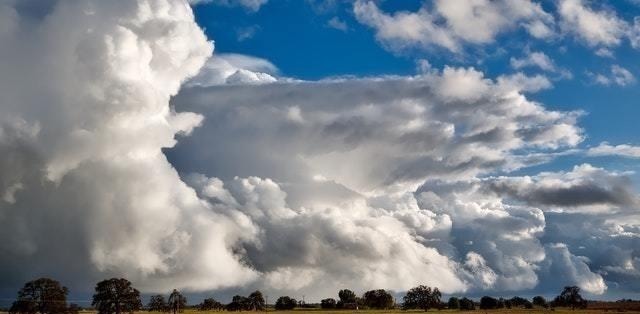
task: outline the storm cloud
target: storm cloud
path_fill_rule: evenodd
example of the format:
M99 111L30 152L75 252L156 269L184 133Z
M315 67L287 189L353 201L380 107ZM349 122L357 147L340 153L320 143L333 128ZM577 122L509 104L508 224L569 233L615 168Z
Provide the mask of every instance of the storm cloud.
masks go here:
M437 286L447 293L555 290L567 284L577 284L589 293L604 294L610 282L623 291L637 289L628 279L638 277L638 198L628 175L584 164L569 171L545 172L530 176L509 174L578 147L587 134L578 124L582 112L554 111L529 98L527 93L543 88L542 77L528 77L521 73L492 79L474 68L444 66L413 76L386 76L305 81L279 76L277 68L267 60L241 55L212 55L213 47L196 23L187 0L49 1L41 2L4 1L0 6L0 155L0 274L2 291L12 291L23 282L37 276L53 276L77 291L87 291L94 281L109 276L126 276L146 293L178 288L190 291L259 288L272 293L301 293L313 300L332 295L340 288L405 290L419 284ZM587 227L571 226L575 216Z

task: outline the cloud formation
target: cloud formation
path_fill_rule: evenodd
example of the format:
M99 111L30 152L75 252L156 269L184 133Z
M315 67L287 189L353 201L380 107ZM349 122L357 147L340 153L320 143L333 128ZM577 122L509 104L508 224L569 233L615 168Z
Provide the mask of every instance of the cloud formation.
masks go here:
M638 196L630 187L629 175L581 164L568 172L548 172L530 176L507 176L509 172L539 163L539 155L550 155L577 147L586 136L576 122L582 113L550 110L524 94L551 86L545 76L505 75L492 79L472 67L425 68L424 74L306 81L278 77L277 68L265 59L233 54L212 55L212 45L197 26L187 0L85 1L59 0L29 7L11 1L0 4L0 40L7 45L0 46L0 225L0 253L1 289L13 289L26 280L46 273L81 291L106 276L126 276L146 293L177 288L193 291L232 288L259 288L276 293L302 293L313 299L334 295L338 288L405 290L420 283L437 286L447 293L532 291L576 284L593 294L604 293L610 280L627 289L636 289L625 280L638 274ZM438 2L435 10L448 22L435 26L453 41L437 44L453 51L460 43L488 43L504 29L522 27L536 38L550 22L539 6L525 0L517 7L509 2L474 2L478 16L471 16L458 2ZM371 2L357 1L376 25L388 25L394 41L395 23L417 19L410 13L384 14ZM479 23L505 12L519 18L470 33L458 22L470 18ZM570 226L577 215L589 229Z
M364 0L359 0L354 3L354 12L358 21L373 28L376 32L376 37L384 44L394 50L402 50L413 47L424 48L435 46L455 52L460 52L464 44L483 44L492 43L500 33L512 31L522 26L533 38L547 38L553 35L554 17L544 11L538 3L529 0L507 1L460 1L445 0L435 1L432 8L425 2L417 12L410 12L402 11L389 14L382 11L374 1Z
M627 144L622 144L613 146L608 143L604 142L599 145L595 147L588 149L587 154L593 156L609 156L613 155L616 156L620 156L632 158L640 158L640 147Z
M213 212L180 178L161 150L173 146L177 135L186 135L202 122L202 117L192 113L177 113L169 107L169 98L176 93L184 80L196 74L211 54L212 46L195 23L191 9L185 1L48 1L36 11L18 1L2 2L0 16L11 16L1 34L0 63L2 99L0 129L1 175L0 194L1 252L0 266L4 290L40 274L58 277L73 287L89 288L92 281L108 275L126 276L146 291L164 291L174 286L193 289L207 289L241 284L255 279L255 271L245 266L233 251L235 242L251 233L242 217Z

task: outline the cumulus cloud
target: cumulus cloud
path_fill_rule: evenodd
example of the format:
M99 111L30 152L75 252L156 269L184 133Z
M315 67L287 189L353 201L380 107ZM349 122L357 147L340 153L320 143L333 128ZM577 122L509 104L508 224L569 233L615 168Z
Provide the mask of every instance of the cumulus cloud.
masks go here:
M188 86L209 86L229 84L259 84L275 82L278 71L277 67L267 60L251 56L238 54L216 54L214 58L209 59L199 74L189 80L185 85Z
M546 227L544 211L534 206L513 203L504 195L492 192L476 176L514 167L514 152L524 149L553 149L573 147L582 141L582 131L575 125L576 113L550 111L523 96L521 87L490 79L475 69L446 67L440 71L433 69L414 77L379 77L363 79L337 79L314 82L284 81L260 85L229 85L185 90L172 101L175 107L205 115L206 122L167 153L173 164L184 173L200 172L220 183L230 192L212 193L219 199L229 199L228 195L244 195L233 191L237 181L263 182L269 177L286 195L278 192L278 208L289 208L281 221L263 218L264 210L253 220L264 235L257 244L245 244L248 260L268 278L266 282L283 293L291 293L292 286L309 296L331 291L331 283L349 283L359 291L376 284L401 291L424 279L395 268L414 270L425 266L415 252L431 261L431 270L439 269L428 282L436 282L446 291L510 291L536 288L540 283L539 264L546 260L545 245L539 240ZM366 249L353 243L353 239L371 239ZM367 270L351 265L349 260L358 260ZM377 236L377 232L395 234L391 238ZM243 201L229 201L235 206L242 208ZM202 147L203 141L216 144ZM301 281L290 282L293 278L305 278ZM404 244L394 242L399 236ZM294 248L295 256L286 250ZM395 247L392 252L382 248Z
M309 177L318 174L346 185L352 189L360 192L383 187L391 183L420 181L429 176L453 177L480 173L511 165L509 151L528 147L552 149L577 145L582 139L582 130L575 125L576 114L546 111L540 104L528 100L512 86L507 87L484 77L482 73L471 68L446 68L440 73L411 77L388 77L365 79L331 80L315 82L280 82L255 86L222 86L205 90L186 90L175 99L175 104L206 115L209 122L195 133L195 137L184 138L183 144L197 142L200 135L225 142L224 137L243 139L214 147L203 155L179 153L181 160L195 172L197 167L209 168L205 156L219 156L219 169L237 169L235 162L257 154L243 151L249 147L260 149L280 148L259 160L245 160L246 171L228 175L273 177L277 171L288 173L314 165ZM237 116L240 121L221 120L228 115ZM299 156L290 162L290 156ZM243 125L247 130L237 129Z
M548 57L545 53L541 52L529 52L525 57L520 59L512 57L509 62L514 69L518 70L525 67L530 67L534 66L539 68L545 71L556 71L556 66L551 58Z
M534 92L545 89L551 88L552 84L547 77L542 75L528 76L520 72L515 74L509 75L504 75L500 76L497 80L499 85L503 86L505 88L509 88L513 89L517 91L528 92Z
M582 0L563 0L558 3L558 12L561 18L561 26L565 31L574 35L590 46L602 46L609 47L616 46L620 44L627 31L627 23L618 17L614 12L603 10L598 11L590 7Z
M512 31L520 27L526 29L529 34L536 38L547 38L553 36L554 20L553 16L543 10L540 4L528 0L508 1L457 1L447 0L435 1L432 7L425 3L418 11L414 12L401 11L390 14L382 11L373 1L365 0L359 0L354 3L354 13L359 22L371 27L376 30L376 38L392 50L403 50L409 48L427 48L435 46L459 53L465 44L483 44L492 43L500 33Z
M90 287L93 280L112 275L128 277L146 291L164 291L169 288L206 289L242 284L255 278L256 272L244 264L232 249L237 240L251 235L251 225L240 215L214 212L184 183L162 153L162 149L173 146L177 135L185 135L202 122L202 116L190 112L176 113L169 105L169 98L176 93L184 80L196 74L211 53L212 46L195 23L191 9L185 1L61 1L42 4L37 16L16 1L3 2L0 11L13 17L12 24L2 34L0 52L0 89L2 96L0 130L1 173L0 200L1 243L3 290L40 274L58 277L72 287Z
M11 289L38 275L54 276L78 291L86 291L94 281L110 276L126 276L146 293L177 288L193 291L229 288L259 288L278 293L305 293L311 300L335 294L337 288L348 287L360 292L376 287L402 291L420 283L439 287L445 292L516 291L573 282L594 293L604 292L603 280L624 281L637 272L637 200L626 175L584 165L568 172L544 173L531 177L498 177L493 175L532 165L537 154L559 154L580 144L585 135L577 123L580 112L552 111L523 94L545 87L544 77L504 76L492 80L474 68L444 67L441 71L427 66L421 75L329 79L311 82L278 77L276 67L266 60L242 55L212 55L212 47L196 23L186 0L90 1L57 0L29 10L13 1L0 4L1 27L0 66L0 215L1 289ZM456 21L470 13L442 2L435 11L451 20L439 26L458 42L485 42L499 33L489 28L466 38ZM517 10L506 2L477 3L480 20L494 16L494 9ZM358 1L364 10L373 10L371 19L393 24L401 14L387 15L370 2ZM524 25L533 19L525 1L519 21L500 26ZM591 228L577 228L569 223L576 214ZM560 279L552 275L559 269L571 275ZM607 243L613 254L602 254ZM572 203L566 199L587 194ZM417 18L404 12L409 22Z
M579 286L585 292L598 295L602 294L607 290L607 286L601 274L593 273L589 268L590 260L583 256L576 256L571 253L566 245L562 244L549 244L545 246L546 258L542 264L543 272L548 278L543 279L549 279L553 278L556 280L545 280L545 284L558 280L567 284ZM557 291L561 287L554 287Z
M606 142L604 142L599 145L588 149L586 154L593 156L619 156L633 158L640 158L640 147L627 144L622 144L613 146Z
M634 84L636 80L635 76L628 70L618 65L612 65L610 69L610 73L597 73L587 72L587 74L595 84L603 85L607 86L611 85L626 86Z

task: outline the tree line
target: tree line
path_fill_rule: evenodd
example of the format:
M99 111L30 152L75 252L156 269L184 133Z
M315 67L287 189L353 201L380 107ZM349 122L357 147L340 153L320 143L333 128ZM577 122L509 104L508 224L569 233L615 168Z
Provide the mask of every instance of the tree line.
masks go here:
M445 309L474 310L478 307L484 309L550 307L586 308L587 302L580 294L580 288L573 286L565 287L559 295L549 302L543 296L536 296L531 301L517 296L509 299L497 298L483 296L478 303L466 297L450 297L446 303L441 300L442 295L438 288L421 285L407 291L400 304L396 304L394 297L388 290L380 289L367 291L361 296L348 289L343 289L338 292L338 299L330 298L322 299L319 305L323 309L393 309L399 307L404 310L417 309L428 311L430 309ZM186 298L176 288L166 297L160 294L151 296L147 305L143 306L140 292L132 286L131 282L123 278L111 278L96 283L91 305L100 314L117 314L130 313L144 309L152 312L179 313L188 307ZM13 314L77 314L80 308L77 304L67 303L68 289L55 280L47 278L40 278L26 283L18 292L17 300L13 302L9 312ZM203 311L264 311L267 305L263 294L258 290L246 296L235 295L229 304L224 304L212 298L206 298L194 308ZM288 296L280 296L274 304L275 310L291 310L304 304Z

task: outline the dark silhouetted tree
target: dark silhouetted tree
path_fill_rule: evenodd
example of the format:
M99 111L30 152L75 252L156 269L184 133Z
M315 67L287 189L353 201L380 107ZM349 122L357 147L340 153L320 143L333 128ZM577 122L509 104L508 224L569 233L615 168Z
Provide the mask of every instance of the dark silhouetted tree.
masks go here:
M438 288L432 288L422 285L409 290L403 299L403 309L422 309L426 311L431 308L440 307L441 301L441 294Z
M68 293L68 289L64 287L57 281L47 278L40 278L35 280L27 282L18 292L17 300L13 304L10 309L11 313L33 314L37 312L41 314L62 314L67 312L67 308L66 297Z
M460 310L475 310L475 304L472 300L465 297L461 299L460 300Z
M356 305L357 303L357 299L356 294L352 291L348 289L343 289L338 292L339 300L337 304L337 307L342 308L346 306L344 305L351 304Z
M147 310L149 311L162 312L168 312L169 308L167 303L163 295L153 295L155 296L151 296L149 302L147 306Z
M512 307L524 307L528 301L527 299L517 296L515 296L511 298L510 301Z
M480 309L497 309L498 307L498 300L492 297L487 296L483 296L480 300Z
M96 286L92 304L98 312L100 314L111 314L132 313L138 310L142 307L142 304L139 291L133 288L128 280L121 278L113 278L99 282Z
M275 304L275 309L278 310L291 310L295 308L297 303L296 300L287 296L282 296L277 299L277 300Z
M248 298L243 296L237 295L236 295L232 298L232 302L227 305L226 307L228 311L237 311L248 310L250 306L250 303Z
M459 309L460 307L460 303L458 298L456 297L450 297L447 303L447 308L452 309Z
M533 306L532 302L531 302L527 300L524 304L523 307L526 309L532 309L533 307Z
M393 296L388 292L382 289L372 290L365 292L362 299L365 306L374 309L388 309L393 308L394 304Z
M168 304L169 308L174 314L181 312L186 308L187 304L187 299L176 289L175 288L169 296L168 300Z
M571 307L572 309L579 308L586 308L587 304L586 300L580 295L580 288L576 286L568 286L563 289L560 295L556 297L553 301L553 306L567 307Z
M533 305L541 307L545 307L546 308L548 306L546 300L543 296L535 296L532 300Z
M332 309L336 308L336 304L337 304L336 300L332 298L329 298L321 300L321 308L324 309Z
M255 291L248 296L249 308L248 310L262 311L265 307L265 299L263 295L260 291Z
M207 298L203 300L203 301L198 307L199 310L202 311L221 310L224 306L221 303L216 300L212 298Z

